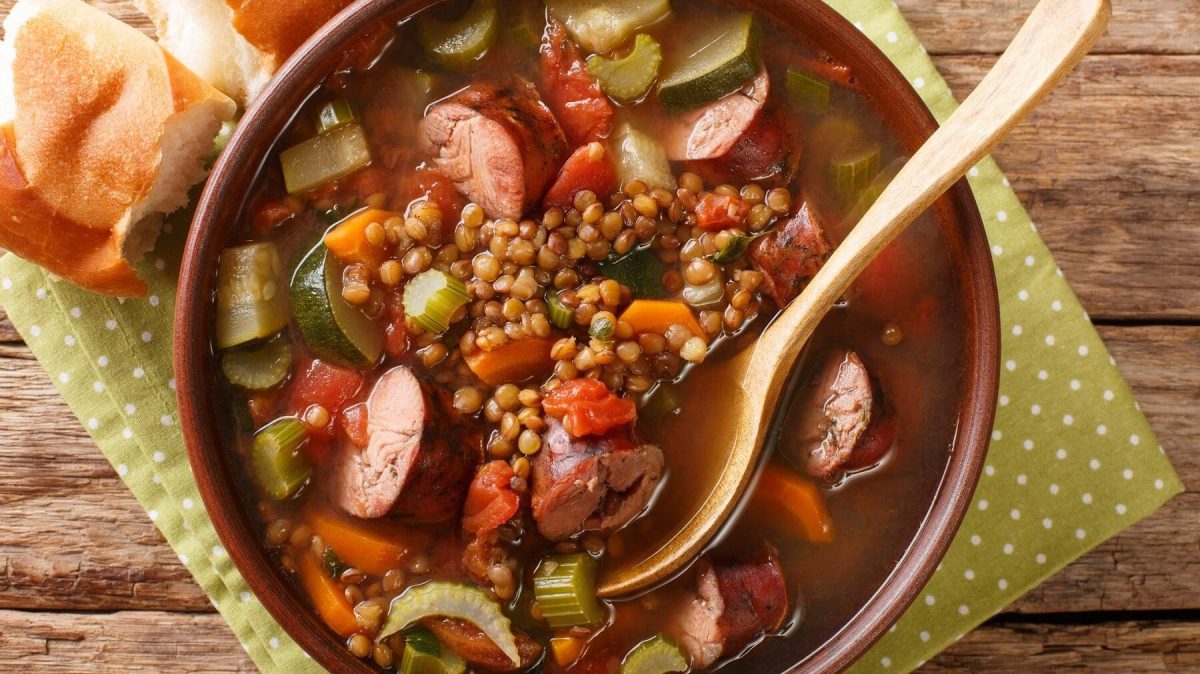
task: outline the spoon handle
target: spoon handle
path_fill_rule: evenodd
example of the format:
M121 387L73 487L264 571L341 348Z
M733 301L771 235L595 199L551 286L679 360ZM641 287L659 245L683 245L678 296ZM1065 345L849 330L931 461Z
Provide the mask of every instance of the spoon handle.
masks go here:
M825 314L846 291L863 269L901 232L1009 133L1079 62L1104 31L1110 12L1109 0L1041 0L997 63L960 107L909 160L801 294L760 338L752 369L770 382L768 396L777 396L795 359Z

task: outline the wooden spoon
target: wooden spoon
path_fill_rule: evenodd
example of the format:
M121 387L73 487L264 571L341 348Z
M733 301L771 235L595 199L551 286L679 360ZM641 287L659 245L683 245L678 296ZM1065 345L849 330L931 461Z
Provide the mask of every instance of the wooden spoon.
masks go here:
M1110 16L1110 0L1041 0L997 64L959 108L909 160L801 294L750 347L729 359L705 364L690 376L703 378L701 390L724 392L719 400L729 408L717 416L706 406L683 403L681 428L701 429L687 434L707 445L689 453L702 457L727 456L727 462L696 512L665 543L628 553L607 568L597 591L604 597L623 596L666 579L699 554L731 515L753 476L794 363L823 317L874 257L996 145L1022 119L1076 66L1102 33Z

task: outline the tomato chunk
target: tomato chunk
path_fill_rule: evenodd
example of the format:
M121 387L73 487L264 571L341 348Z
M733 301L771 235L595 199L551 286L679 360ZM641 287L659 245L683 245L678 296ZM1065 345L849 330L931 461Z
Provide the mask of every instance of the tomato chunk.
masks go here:
M750 205L739 197L712 193L708 193L697 202L695 209L695 214L698 226L708 230L719 230L731 228L742 224L750 209Z
M616 186L617 176L607 151L601 143L593 142L579 148L569 157L542 201L545 208L559 207L566 209L573 205L576 194L588 189L603 201Z
M547 104L556 117L572 147L576 147L607 137L613 128L614 109L599 85L587 71L584 59L579 49L569 38L562 24L552 19L548 25L545 39L541 48L541 92Z
M346 408L341 415L341 428L347 438L357 447L366 447L369 441L369 435L367 429L368 414L366 403L357 403Z
M412 201L426 199L438 206L441 214L441 232L444 240L449 240L453 235L454 228L459 221L465 201L459 193L452 180L440 170L423 165L412 174L407 192L407 201L398 207L402 208Z
M314 359L300 367L297 373L288 408L298 416L303 415L308 408L314 405L322 405L330 414L330 424L324 428L313 431L317 435L332 436L336 418L346 403L358 393L364 382L362 374L355 370L338 366L318 359Z
M495 460L484 465L476 474L468 489L465 502L462 524L464 531L477 535L492 531L500 527L518 512L520 497L512 487L511 482L515 474L511 466L505 461Z
M570 434L576 437L605 434L611 429L634 422L637 417L637 410L634 403L618 396L597 380L584 378L568 381L547 395L543 402L543 408L550 416L563 420L564 426Z

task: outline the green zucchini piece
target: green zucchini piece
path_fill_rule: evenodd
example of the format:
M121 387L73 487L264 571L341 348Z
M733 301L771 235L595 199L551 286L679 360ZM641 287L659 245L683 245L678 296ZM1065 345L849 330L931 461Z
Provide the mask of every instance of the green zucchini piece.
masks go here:
M823 112L828 108L831 90L831 86L829 82L800 69L789 67L787 71L787 90L792 101L806 109L815 112Z
M342 275L345 265L328 251L322 242L315 246L301 262L293 275L290 293L294 316L303 341L320 357L351 367L367 367L375 364L382 354L384 339L380 325L356 307L350 305L342 297Z
M649 135L638 130L627 122L618 127L611 138L611 147L615 148L617 174L621 185L633 180L641 180L650 188L662 188L675 191L677 184L664 148L659 142Z
M623 662L620 670L620 674L666 674L672 672L686 672L690 666L681 649L669 638L662 635L658 635L653 638L643 642L637 646L628 654Z
M319 135L324 135L358 121L358 117L351 103L345 98L333 100L321 107L317 114L317 129Z
M621 46L636 32L667 17L671 11L670 0L547 0L546 5L554 17L561 21L571 37L585 49L595 54L606 54Z
M595 585L598 563L596 559L585 553L550 555L543 560L534 575L534 588L535 596L544 618L551 627L557 628L587 625L599 625L604 619L606 613L596 597Z
M565 305L560 298L559 292L555 291L547 292L545 300L547 304L548 316L550 323L560 329L569 329L574 323L574 309Z
M587 59L587 71L597 79L603 91L613 99L623 102L631 102L642 98L650 89L657 77L663 59L660 44L648 34L638 34L635 39L633 50L622 59L612 59L597 55L593 55Z
M461 307L469 301L470 297L463 282L444 272L437 270L428 270L419 274L407 283L404 290L403 301L406 315L427 331L434 334L440 334L449 328L451 316Z
M293 417L283 417L266 426L255 435L252 448L252 463L256 479L269 496L276 500L283 500L291 496L307 482L313 470L299 451L308 438L304 423Z
M301 194L348 175L366 166L372 160L364 128L359 123L351 123L324 135L318 136L281 152L279 157L288 194Z
M497 31L498 20L495 0L473 0L464 15L454 21L442 21L427 10L417 18L417 37L429 57L447 67L458 69L464 68L484 55L494 42Z
M749 12L735 14L714 22L713 27L696 38L683 41L681 47L668 58L658 90L660 101L669 112L676 113L713 102L743 87L757 75L760 69L759 43L760 31L757 19ZM696 51L695 45L705 45Z
M831 165L835 189L844 196L853 197L860 191L868 187L873 179L879 173L881 152L879 146L875 145L848 153L834 158Z
M392 601L387 618L376 639L380 641L393 634L424 618L438 616L455 618L472 623L508 657L515 667L520 665L520 658L509 619L503 614L499 605L485 592L477 587L446 581L433 581L408 589Z
M500 11L505 18L502 39L520 51L536 53L540 47L545 29L545 9L540 0L502 0Z
M287 325L288 315L287 299L283 290L283 267L276 245L270 242L259 242L228 248L222 252L218 267L216 313L216 345L220 350L268 337L280 331Z
M221 363L222 372L231 383L244 389L255 391L267 390L275 387L284 382L290 373L293 360L293 351L291 345L285 337L278 337L256 347L242 347L225 352L222 356Z
M661 280L667 268L650 249L640 248L632 251L623 256L599 264L599 273L630 288L635 299L665 299L669 296Z
M432 633L422 628L417 628L405 633L405 646L399 669L400 674L461 674L466 671L466 662L451 649L443 647Z

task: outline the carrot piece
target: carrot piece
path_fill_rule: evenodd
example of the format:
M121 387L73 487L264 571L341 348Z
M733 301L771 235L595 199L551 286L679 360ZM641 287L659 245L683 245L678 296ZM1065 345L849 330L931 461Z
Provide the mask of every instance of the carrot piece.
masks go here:
M340 584L327 576L308 550L303 550L297 560L297 574L302 585L319 614L329 627L340 636L346 638L362 630L356 619L354 612Z
M635 333L664 333L672 324L679 324L689 329L694 336L698 336L707 340L707 335L698 322L690 307L683 302L668 300L655 300L639 299L632 302L620 316L620 320L627 322L632 326Z
M366 234L367 226L376 222L382 224L390 218L402 216L399 213L377 209L367 208L349 216L325 235L324 242L327 248L338 258L347 264L360 263L373 270L379 268L388 253L383 248L368 241Z
M331 546L339 557L349 565L376 576L385 575L389 570L402 567L403 561L407 559L413 546L422 545L428 541L424 535L383 522L357 520L340 514L325 506L310 505L304 512L304 520L327 546Z
M498 386L502 384L522 382L540 373L548 371L553 365L550 353L555 340L551 338L540 338L534 337L508 342L490 351L479 350L465 358L466 363L477 376L489 385Z
M752 497L751 508L766 521L778 522L787 527L795 534L815 543L830 543L833 539L833 524L819 489L814 483L784 468L771 465L764 470Z
M576 637L553 637L550 641L550 647L555 663L562 667L569 667L575 663L580 657L586 643L583 639Z

